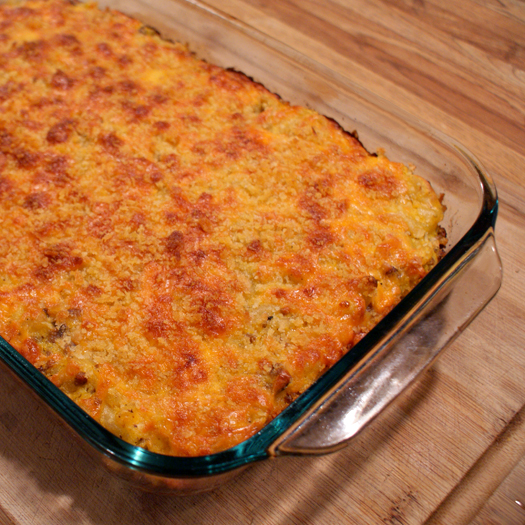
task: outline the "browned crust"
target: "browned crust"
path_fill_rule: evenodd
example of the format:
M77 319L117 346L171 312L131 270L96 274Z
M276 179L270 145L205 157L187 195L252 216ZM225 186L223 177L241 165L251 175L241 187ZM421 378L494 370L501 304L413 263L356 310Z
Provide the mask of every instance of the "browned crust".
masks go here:
M58 0L34 1L0 8L0 332L22 354L100 423L126 440L157 452L180 455L208 454L235 445L261 429L367 333L438 262L447 236L439 226L444 208L428 183L383 155L369 155L355 134L346 133L337 123L310 110L288 104L241 73L200 61L182 45L166 42L134 20L120 14Z

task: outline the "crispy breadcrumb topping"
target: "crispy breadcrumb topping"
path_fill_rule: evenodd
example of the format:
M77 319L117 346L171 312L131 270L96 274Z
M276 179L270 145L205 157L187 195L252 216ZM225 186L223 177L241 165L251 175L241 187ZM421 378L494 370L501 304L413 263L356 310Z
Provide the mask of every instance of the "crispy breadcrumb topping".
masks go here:
M0 6L0 334L48 378L102 425L127 441L159 453L192 457L224 450L252 436L318 379L322 373L364 337L436 264L444 247L443 207L430 185L406 166L368 153L356 138L314 111L291 105L238 72L223 69L195 58L185 46L165 41L129 17L88 4L73 4L59 0L33 0Z

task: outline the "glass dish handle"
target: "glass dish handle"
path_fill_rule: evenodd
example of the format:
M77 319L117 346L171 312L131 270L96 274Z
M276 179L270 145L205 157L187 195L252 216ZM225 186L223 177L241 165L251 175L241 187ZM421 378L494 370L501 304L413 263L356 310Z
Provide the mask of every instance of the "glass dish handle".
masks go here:
M468 325L498 291L502 278L502 270L492 230L485 235L450 271L450 285L439 291L430 290L415 314L410 319L406 319L402 330L388 340L382 341L374 355L329 392L325 397L272 445L270 452L275 455L288 454L325 454L341 448L421 374L444 348Z

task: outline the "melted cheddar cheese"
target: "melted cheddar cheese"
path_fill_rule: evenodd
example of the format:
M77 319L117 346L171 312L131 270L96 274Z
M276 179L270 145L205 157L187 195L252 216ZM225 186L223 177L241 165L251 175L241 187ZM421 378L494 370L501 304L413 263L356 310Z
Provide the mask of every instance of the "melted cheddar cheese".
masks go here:
M314 111L291 105L243 75L196 59L183 45L166 42L129 17L88 4L73 4L59 0L33 0L0 6L0 335L99 423L127 441L159 453L186 456L209 454L232 446L255 434L373 328L437 263L444 245L443 206L429 184L407 167L379 155L369 155L356 138Z

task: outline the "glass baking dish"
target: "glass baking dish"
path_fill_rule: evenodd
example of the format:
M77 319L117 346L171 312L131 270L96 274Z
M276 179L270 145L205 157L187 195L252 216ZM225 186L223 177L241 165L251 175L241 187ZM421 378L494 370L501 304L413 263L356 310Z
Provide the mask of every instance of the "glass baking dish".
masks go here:
M201 457L171 457L150 452L122 441L98 424L30 364L4 340L0 340L0 357L7 367L70 427L87 447L113 471L146 489L187 493L211 489L254 462L287 454L322 454L340 449L393 399L400 394L467 325L492 298L501 284L502 270L494 239L494 228L497 212L497 193L491 178L461 145L424 125L304 56L250 27L193 0L112 0L100 2L132 16L159 31L164 37L186 43L198 56L218 65L239 70L294 104L306 105L335 120L350 132L357 130L360 139L369 152L383 149L391 160L416 165L418 174L430 181L438 194L443 193L447 209L443 223L448 235L447 254L427 277L361 341L290 406L252 438L224 452Z

